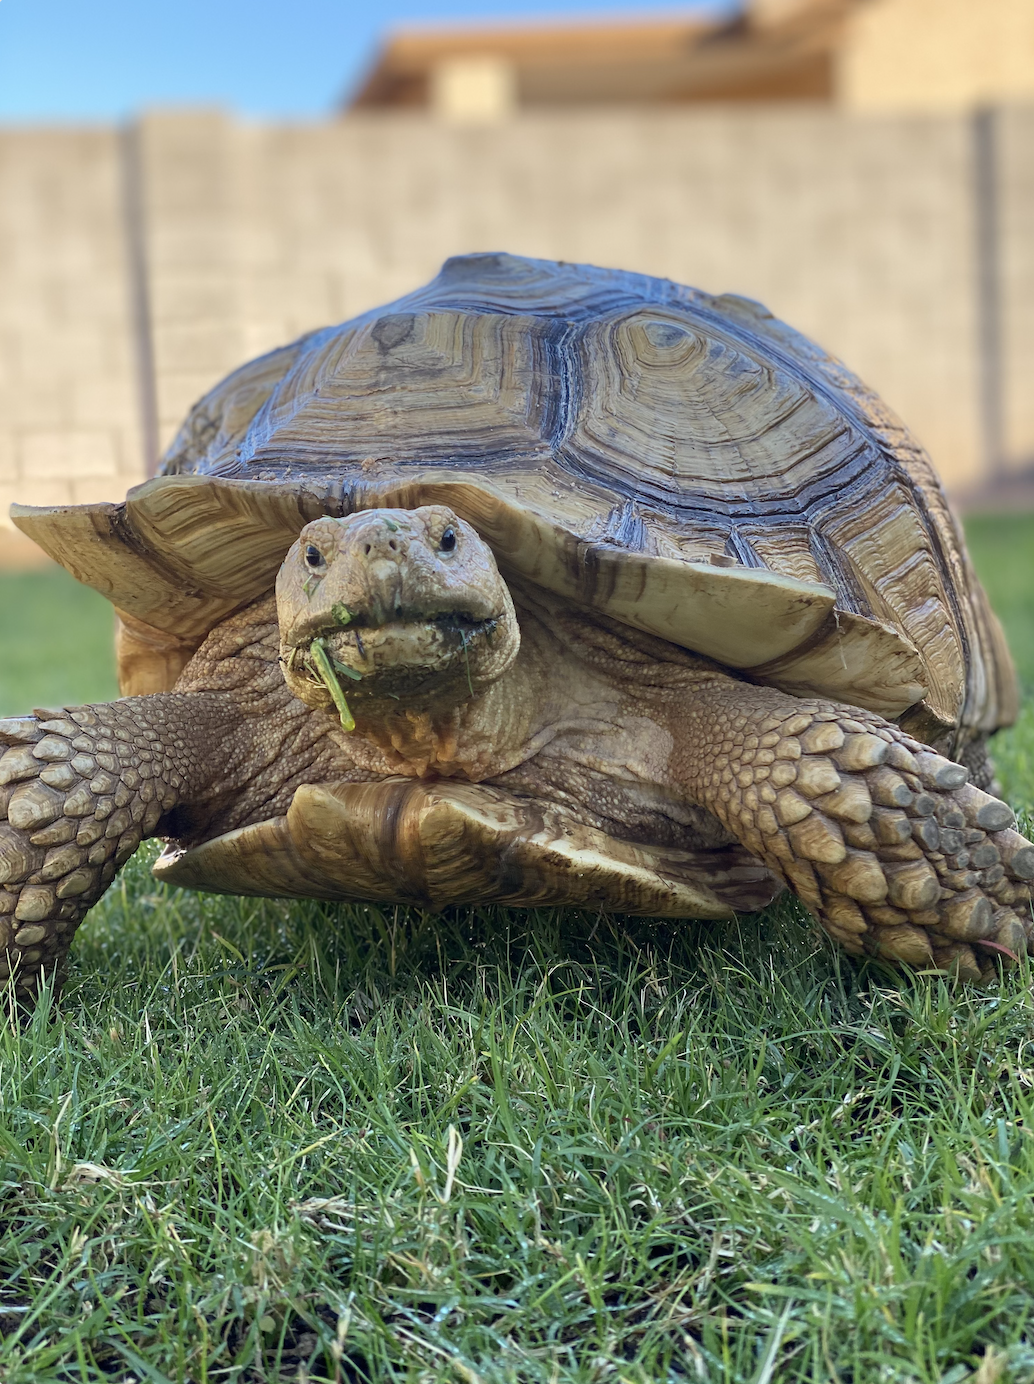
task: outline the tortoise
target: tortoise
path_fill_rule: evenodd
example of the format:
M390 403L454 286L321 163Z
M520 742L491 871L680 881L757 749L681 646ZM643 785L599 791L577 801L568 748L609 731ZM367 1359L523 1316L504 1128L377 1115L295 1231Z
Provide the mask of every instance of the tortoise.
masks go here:
M45 974L59 980L75 927L145 837L165 837L157 878L191 888L272 896L407 902L431 909L458 904L562 905L668 918L721 918L760 908L789 887L846 952L978 979L1028 949L1034 854L996 793L984 743L1017 713L1016 681L1006 645L926 455L886 407L837 361L753 302L638 274L496 254L451 258L427 287L339 326L314 332L237 370L195 405L157 475L116 503L12 509L13 523L118 610L119 701L44 709L0 723L0 956L25 1004Z

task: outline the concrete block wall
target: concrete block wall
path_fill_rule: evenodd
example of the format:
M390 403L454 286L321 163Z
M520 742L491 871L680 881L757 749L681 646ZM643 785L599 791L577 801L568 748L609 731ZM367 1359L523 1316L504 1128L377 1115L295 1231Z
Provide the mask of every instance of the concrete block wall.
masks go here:
M174 433L190 405L218 379L247 358L246 333L240 293L240 161L237 148L246 132L217 113L192 112L143 120L137 131L139 215L135 226L143 241L138 250L146 269L147 313L156 390L158 436L163 447Z
M992 149L1000 192L998 215L999 275L1000 282L1003 437L1002 467L1006 470L1034 462L1034 107L1020 107L1002 112L996 123L996 138Z
M970 116L846 114L811 108L708 108L530 113L489 129L443 127L419 115L393 112L310 126L249 126L213 111L146 115L132 131L8 131L0 136L0 497L36 503L119 497L171 439L190 404L225 373L255 354L401 294L429 278L449 254L491 249L622 266L757 298L841 356L886 397L925 442L950 487L969 490L980 480L986 452L981 350L987 327L977 222L974 123ZM999 382L1006 464L1020 466L1034 459L1034 406L1025 387L1034 348L1034 171L1029 158L1034 109L1015 108L995 118L997 281L1002 369Z
M36 503L76 503L119 496L141 473L141 447L136 370L136 344L126 272L120 136L112 130L0 131L0 503L4 516L11 501L25 498Z

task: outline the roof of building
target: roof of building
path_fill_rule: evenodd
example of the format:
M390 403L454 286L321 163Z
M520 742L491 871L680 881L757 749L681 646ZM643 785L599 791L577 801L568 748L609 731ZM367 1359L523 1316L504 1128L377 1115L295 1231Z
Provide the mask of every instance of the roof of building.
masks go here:
M565 23L473 28L399 29L387 39L348 105L349 110L433 107L443 72L485 83L493 63L497 73L505 72L512 104L522 107L592 104L608 102L682 102L724 100L832 99L832 64L845 18L856 0L755 0L745 13L731 20L693 16L638 22Z

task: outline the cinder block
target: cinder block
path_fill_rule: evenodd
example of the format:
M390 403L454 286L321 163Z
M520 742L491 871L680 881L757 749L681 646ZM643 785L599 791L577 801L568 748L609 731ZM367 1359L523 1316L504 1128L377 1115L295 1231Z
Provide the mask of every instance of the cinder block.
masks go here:
M157 366L162 375L190 369L191 373L204 371L216 378L242 363L242 347L240 323L236 321L225 323L209 322L192 323L164 322L155 331L155 354Z
M103 501L117 502L123 499L129 486L138 482L119 476L109 477L87 477L80 479L73 479L70 484L72 502L76 504L85 504Z
M16 437L10 429L0 430L0 484L15 482L18 476Z
M119 345L123 368L117 371L113 369L91 377L73 378L68 385L67 410L70 426L78 430L90 430L112 426L136 426L138 407L138 384L134 377L135 372L125 360L124 342Z
M0 486L0 515L7 516L12 503L28 504L38 506L52 506L68 504L72 502L70 482L55 480L34 480L24 477L16 483Z
M118 470L116 450L111 432L106 430L77 431L62 430L28 432L22 435L19 444L20 474L31 483L114 476Z

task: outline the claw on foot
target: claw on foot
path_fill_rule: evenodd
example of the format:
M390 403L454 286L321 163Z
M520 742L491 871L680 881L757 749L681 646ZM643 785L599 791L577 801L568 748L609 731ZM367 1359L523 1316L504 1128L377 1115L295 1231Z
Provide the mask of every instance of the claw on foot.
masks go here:
M837 941L856 956L867 952L915 967L934 966L969 979L986 978L1001 961L1014 965L1034 944L1029 904L1034 882L1034 846L1016 831L1014 815L1006 804L968 783L968 769L937 754L878 717L827 704L804 703L778 725L765 722L773 767L758 774L757 797L763 804L743 840L784 877ZM752 764L749 750L730 765L734 782L742 783Z

